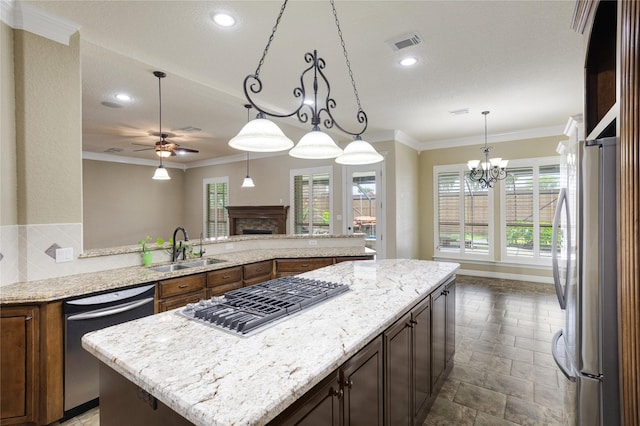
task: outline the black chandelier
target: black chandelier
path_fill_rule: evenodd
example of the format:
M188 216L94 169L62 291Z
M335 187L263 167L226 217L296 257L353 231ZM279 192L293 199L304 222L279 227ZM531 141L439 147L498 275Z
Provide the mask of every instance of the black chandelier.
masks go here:
M492 148L487 145L487 116L490 111L483 111L485 126L485 141L484 145L481 149L484 155L484 161L478 160L470 160L466 163L470 171L469 176L471 180L479 183L482 188L492 188L495 182L505 179L507 175L506 167L509 161L501 158L489 158L490 151Z
M347 52L335 6L334 0L330 1L357 106L356 120L360 127L352 131L339 124L331 111L336 108L337 103L331 95L330 84L323 71L326 65L324 59L318 56L317 50L305 53L304 60L308 65L300 77L300 85L294 88L293 95L300 101L292 112L280 114L268 111L258 105L253 96L260 94L263 88L260 72L286 7L288 0L284 0L276 21L255 72L245 77L243 87L246 99L258 112L256 119L249 122L242 129L229 143L231 147L245 151L260 152L272 152L290 149L289 153L292 157L311 159L336 158L336 162L343 164L369 164L382 161L383 157L367 142L362 139L362 134L366 131L368 124L367 116L362 107ZM310 123L312 127L311 131L304 135L296 146L272 121L266 119L266 116L281 118L295 117L302 123ZM320 130L321 125L326 129L336 128L353 137L354 141L347 145L344 151L333 141L329 135ZM308 89L305 83L305 78L313 80L312 94ZM317 94L320 85L324 85L326 94L322 97Z

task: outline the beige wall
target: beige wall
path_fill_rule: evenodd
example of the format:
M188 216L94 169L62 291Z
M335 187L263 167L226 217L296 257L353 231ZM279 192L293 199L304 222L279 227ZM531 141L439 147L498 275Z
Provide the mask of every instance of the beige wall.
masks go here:
M434 232L433 225L434 221L433 188L433 167L437 165L464 164L470 159L479 159L481 144L472 146L451 148L425 151L421 152L419 159L419 178L420 182L419 191L420 195L419 202L421 216L420 220L419 255L421 259L432 259L434 254ZM559 142L568 139L563 135L557 136L491 144L493 152L509 160L528 158L557 156L556 149ZM486 272L495 272L507 274L518 274L550 276L547 269L542 270L534 268L521 268L514 266L506 266L487 264L463 264L462 269ZM494 239L496 256L499 256L500 250L499 225L500 221L499 214L494 214ZM499 197L496 192L494 199L494 208L499 212Z
M84 207L83 228L85 249L102 248L136 244L148 235L155 239L159 237L168 240L176 226L183 225L185 211L190 210L184 203L185 173L181 170L169 169L171 180L167 181L151 180L156 167L124 164L90 160L83 160L83 203Z
M0 21L0 130L0 226L17 225L17 191L16 146L15 105L13 46L13 30L8 26Z
M20 224L78 223L82 221L81 190L82 178L81 143L81 77L78 33L71 37L69 46L63 45L22 30L14 30L17 161L18 185L18 220Z
M396 258L419 258L419 242L417 230L425 224L419 216L419 199L421 195L419 191L419 156L416 150L396 142L395 192L396 218L394 224L396 231Z

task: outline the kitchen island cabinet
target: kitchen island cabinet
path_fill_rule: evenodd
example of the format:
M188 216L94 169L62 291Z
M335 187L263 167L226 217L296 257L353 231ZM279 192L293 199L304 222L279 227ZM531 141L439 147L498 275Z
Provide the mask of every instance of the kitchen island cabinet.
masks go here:
M336 377L333 387L338 393L351 385L354 393L349 401L349 423L357 423L354 408L363 400L356 392L362 381L354 376L360 369L349 370L349 361L366 352L367 345L382 337L384 332L428 297L443 284L453 278L458 265L453 263L398 259L387 259L374 261L344 262L302 274L301 277L349 285L349 291L271 325L248 337L241 337L186 318L174 312L167 312L87 334L83 338L83 347L133 386L138 387L142 395L149 394L149 400L165 405L179 416L196 425L262 425L270 422L302 398L317 385L330 383ZM338 415L347 418L346 399L337 405ZM377 361L361 363L365 369L377 367ZM100 410L106 421L108 411ZM323 403L336 404L330 398ZM376 410L370 402L369 410Z

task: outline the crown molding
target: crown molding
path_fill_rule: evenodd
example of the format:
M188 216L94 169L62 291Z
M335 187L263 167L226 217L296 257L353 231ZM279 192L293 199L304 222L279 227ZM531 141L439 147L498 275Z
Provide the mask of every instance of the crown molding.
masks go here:
M557 125L548 127L529 129L520 131L503 133L499 134L494 134L487 137L487 143L495 143L513 141L546 137L563 135L565 125ZM484 143L484 135L474 136L454 139L440 140L421 143L419 151L424 151L436 149L449 148L464 146L478 145Z
M14 29L23 30L65 45L69 45L71 36L77 32L80 28L79 24L44 11L30 4L23 2L17 2L13 0L0 0L0 17L2 21Z
M82 159L100 161L146 166L157 167L159 164L159 160L143 159L131 157L85 151L82 151ZM163 167L168 168L179 169L184 171L190 167L180 163L174 163L163 160Z

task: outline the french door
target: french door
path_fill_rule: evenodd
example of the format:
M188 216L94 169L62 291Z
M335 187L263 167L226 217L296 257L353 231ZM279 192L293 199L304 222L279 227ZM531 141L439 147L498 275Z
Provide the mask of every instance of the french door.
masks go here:
M376 258L385 258L385 251L384 233L385 229L384 212L384 204L383 163L371 164L373 165L344 166L344 177L345 187L343 192L344 196L344 211L343 233L348 234L364 234L366 247L376 250Z

